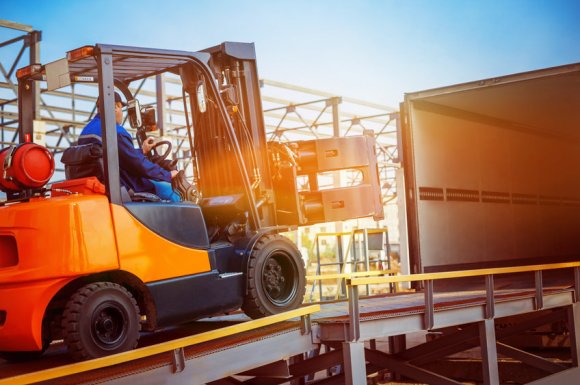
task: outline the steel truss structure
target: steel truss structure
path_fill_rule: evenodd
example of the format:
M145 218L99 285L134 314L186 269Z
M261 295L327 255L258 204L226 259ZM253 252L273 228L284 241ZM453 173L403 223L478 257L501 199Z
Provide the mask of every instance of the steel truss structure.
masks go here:
M0 87L2 91L0 102L0 118L1 134L0 138L2 146L14 143L17 139L15 129L9 130L12 135L8 137L5 127L14 127L18 122L17 106L18 88L15 78L16 70L20 67L33 63L39 62L40 58L40 43L42 35L40 31L33 30L31 26L16 23L4 20L0 20L0 27L13 30L18 31L19 35L10 39L0 43L0 54L8 48L16 48L17 52L12 61L5 68L3 60L4 55L0 55L0 72L2 76L0 79ZM39 106L41 99L37 89L35 92L35 111L39 111ZM21 60L28 49L28 62L21 62ZM46 106L43 100L43 105Z

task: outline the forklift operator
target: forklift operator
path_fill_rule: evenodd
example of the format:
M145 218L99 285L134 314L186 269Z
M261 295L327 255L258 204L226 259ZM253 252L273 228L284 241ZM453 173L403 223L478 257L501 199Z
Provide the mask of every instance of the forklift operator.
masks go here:
M155 144L154 138L149 138L143 142L142 149L134 148L132 137L121 124L123 120L123 107L127 105L122 100L120 94L115 91L115 112L121 184L129 191L152 193L164 200L175 202L180 201L180 194L173 190L172 183L179 179L182 184L185 179L184 173L175 169L168 170L152 162L145 156ZM101 127L101 118L98 112L93 119L85 126L80 135L78 141L79 145L95 143L102 144Z

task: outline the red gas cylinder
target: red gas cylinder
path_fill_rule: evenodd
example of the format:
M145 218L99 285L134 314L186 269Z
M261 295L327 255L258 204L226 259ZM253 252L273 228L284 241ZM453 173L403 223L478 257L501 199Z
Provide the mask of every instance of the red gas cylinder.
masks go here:
M55 166L53 155L44 147L33 143L26 143L13 147L4 148L0 152L0 190L7 192L15 192L30 188L37 188L41 187L47 183L53 175Z

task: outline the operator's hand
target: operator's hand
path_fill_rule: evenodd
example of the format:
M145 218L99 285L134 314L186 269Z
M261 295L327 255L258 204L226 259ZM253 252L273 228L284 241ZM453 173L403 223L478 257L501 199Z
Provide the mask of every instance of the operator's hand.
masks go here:
M156 142L154 138L153 137L149 137L143 142L142 146L142 150L145 155L149 153L155 144Z
M178 175L179 171L175 170L171 170L171 177L172 179L176 177Z

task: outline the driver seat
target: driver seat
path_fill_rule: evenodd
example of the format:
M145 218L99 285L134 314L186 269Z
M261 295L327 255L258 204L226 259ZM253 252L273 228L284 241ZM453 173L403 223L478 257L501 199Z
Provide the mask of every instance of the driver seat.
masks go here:
M90 144L71 146L64 151L62 156L61 161L65 166L65 176L67 180L91 177L96 177L102 183L104 183L104 175L103 152L102 145L98 143L90 143ZM143 192L135 192L131 190L127 190L124 186L121 186L121 193L123 202L162 202L161 198L154 194Z
M72 146L66 149L63 153L61 161L65 166L65 176L67 180L72 179L76 179L93 176L97 178L101 183L104 183L104 170L102 145L97 143L91 143L91 144Z

